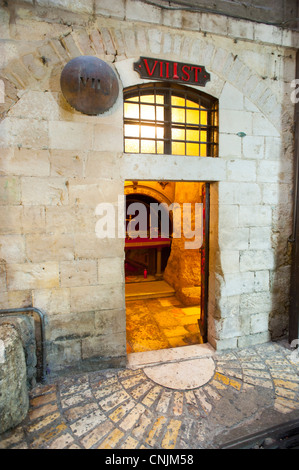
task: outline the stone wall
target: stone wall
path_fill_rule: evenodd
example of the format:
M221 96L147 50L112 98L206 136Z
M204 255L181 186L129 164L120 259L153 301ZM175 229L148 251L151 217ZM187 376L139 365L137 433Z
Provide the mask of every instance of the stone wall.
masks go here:
M283 27L298 29L298 3L294 0L234 0L233 2L229 0L215 0L211 3L210 0L173 0L168 6L166 3L166 8L174 8L178 6L194 9L200 11L223 14L232 17L271 24ZM165 6L165 0L156 0L154 4Z
M101 240L95 237L96 207L101 201L117 205L118 195L124 194L124 180L211 181L211 232L209 318L208 340L218 349L259 343L284 334L287 327L290 260L287 240L292 231L293 119L293 104L290 99L290 82L295 78L295 50L298 45L298 34L292 31L211 14L164 10L133 0L99 1L36 0L11 4L1 10L1 75L5 88L5 101L2 106L0 173L1 203L0 208L0 268L1 308L34 305L46 312L47 365L50 374L75 367L84 368L124 364L126 353L124 279L124 239ZM112 110L98 117L84 115L73 110L62 97L59 82L61 72L67 61L79 55L96 55L110 64L118 74L120 89L142 82L131 64L143 55L204 64L212 77L203 91L219 99L220 115L219 158L123 155L123 128L122 91Z
M185 305L201 305L202 279L201 252L199 248L186 248L193 238L191 234L195 227L195 203L203 203L202 188L202 184L198 183L193 184L189 182L176 182L175 189L174 202L180 206L181 222L181 237L172 239L171 253L164 274L164 279L175 289L177 298ZM183 229L184 222L183 217L184 209L183 204L190 203L191 205L190 229L191 233L188 233L188 228ZM203 225L199 219L196 224L199 230L203 229ZM194 236L193 242L196 241Z

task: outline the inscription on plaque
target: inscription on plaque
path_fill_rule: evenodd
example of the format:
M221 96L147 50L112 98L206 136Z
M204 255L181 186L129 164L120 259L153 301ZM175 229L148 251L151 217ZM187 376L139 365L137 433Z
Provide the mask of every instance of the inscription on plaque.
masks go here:
M97 115L103 113L112 107L118 97L119 89L118 81L116 75L111 67L105 61L93 56L80 56L68 62L62 72L60 82L62 93L70 105L77 110L85 114L92 115Z

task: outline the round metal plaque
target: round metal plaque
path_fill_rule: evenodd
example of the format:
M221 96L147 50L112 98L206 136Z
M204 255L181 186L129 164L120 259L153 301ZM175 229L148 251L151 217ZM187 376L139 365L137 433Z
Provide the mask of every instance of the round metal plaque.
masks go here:
M111 67L105 61L93 56L79 56L69 61L64 68L61 74L60 81L61 89L64 96L70 105L77 110L85 114L92 115L101 114L110 109L113 105L118 97L119 89L118 81L116 75Z

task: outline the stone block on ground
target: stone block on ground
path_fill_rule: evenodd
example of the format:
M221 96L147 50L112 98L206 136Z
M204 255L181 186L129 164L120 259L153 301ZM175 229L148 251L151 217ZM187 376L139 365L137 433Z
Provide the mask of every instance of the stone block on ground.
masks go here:
M188 287L180 289L177 293L178 298L183 304L187 306L196 305L200 305L201 299L201 289L200 285L195 287Z
M0 434L16 426L26 417L29 407L29 399L27 387L26 366L25 357L21 339L15 328L11 325L7 324L0 325L0 361L1 365L0 372Z

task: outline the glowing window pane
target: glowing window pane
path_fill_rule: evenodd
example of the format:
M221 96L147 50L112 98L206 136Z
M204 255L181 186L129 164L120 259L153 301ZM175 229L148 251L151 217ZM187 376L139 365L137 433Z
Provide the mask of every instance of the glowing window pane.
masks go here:
M197 130L187 130L187 135L186 140L189 141L193 141L198 142L199 140L199 131Z
M201 131L200 136L200 141L205 142L207 141L207 131Z
M139 140L131 139L125 139L125 152L130 153L139 153Z
M174 128L173 130L172 128L172 139L175 140L185 140L185 130L183 129L178 129Z
M155 138L155 127L153 126L141 126L141 137L144 138Z
M199 124L199 111L190 109L187 109L186 112L186 122L189 123L195 124Z
M162 139L164 138L164 128L160 127L157 127L157 138Z
M164 95L156 95L156 103L159 104L164 104Z
M156 120L160 121L164 121L164 107L158 106L156 108Z
M199 156L199 144L189 143L187 143L186 146L186 155L193 156Z
M185 143L175 142L173 142L172 145L172 154L177 155L185 155Z
M184 108L185 104L185 99L177 96L172 96L171 99L171 105L174 106L183 106Z
M125 103L124 105L124 109L125 117L128 118L134 118L138 119L139 117L139 105L137 104L129 103Z
M173 122L177 122L184 123L185 121L185 109L179 108L172 108L172 120Z
M126 126L125 124L125 136L130 137L139 137L139 125L131 125L127 124Z
M144 95L140 96L140 102L145 103L153 103L155 102L155 98L154 95Z
M163 154L164 152L164 142L162 141L157 141L157 153L159 154Z
M154 106L146 105L141 105L141 119L148 120L155 120L155 108Z
M201 115L201 124L203 125L207 125L208 121L207 123L208 119L208 115L207 111L203 111L201 107L200 117Z
M132 97L126 98L126 101L130 101L137 102L139 101L139 97L137 96Z
M195 108L199 109L199 104L195 102L190 100L186 100L186 106L191 108Z
M207 156L207 145L205 144L201 144L200 147L200 156Z
M155 141L151 141L143 140L141 142L141 153L156 153L155 145Z

